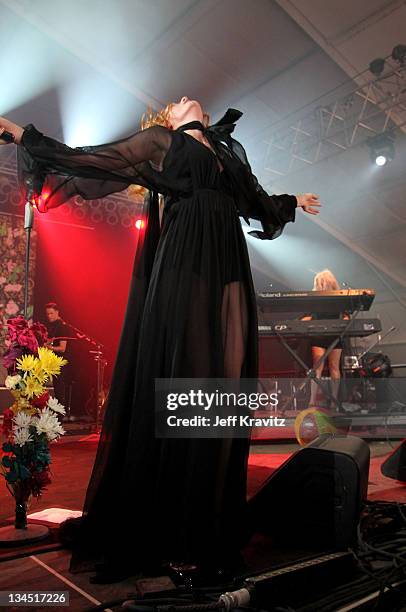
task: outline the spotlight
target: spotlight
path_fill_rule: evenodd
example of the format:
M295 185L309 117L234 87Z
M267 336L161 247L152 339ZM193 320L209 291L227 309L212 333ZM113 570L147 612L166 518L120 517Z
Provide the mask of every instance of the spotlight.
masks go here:
M386 156L384 155L377 155L375 158L375 164L379 166L382 166L386 164L388 160Z
M406 56L406 45L399 44L393 48L391 56L392 56L392 59L396 61L402 66L405 64Z
M385 165L394 158L395 154L394 141L394 135L391 131L386 133L378 134L368 139L367 143L369 147L371 159L376 165L381 167Z
M370 72L375 76L378 77L381 75L384 69L385 63L385 59L381 58L378 58L369 63L369 68Z
M145 224L143 219L140 219L140 218L136 220L135 225L136 229L139 230L143 229Z

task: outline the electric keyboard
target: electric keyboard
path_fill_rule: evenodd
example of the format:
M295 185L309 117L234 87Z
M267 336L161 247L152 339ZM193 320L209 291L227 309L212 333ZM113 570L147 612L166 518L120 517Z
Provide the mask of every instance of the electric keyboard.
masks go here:
M277 336L304 337L327 336L340 336L344 331L349 323L349 320L341 319L327 319L323 320L289 320L277 321L271 324L263 325L258 325L258 332L260 336ZM351 324L345 334L345 337L365 337L380 332L382 329L381 323L379 319L352 319Z
M333 313L337 314L345 312L350 313L357 311L365 311L369 310L375 297L375 291L371 289L344 289L346 290L324 291L293 291L261 292L257 294L257 302L259 309L263 312L267 312L272 313L276 312L315 313Z

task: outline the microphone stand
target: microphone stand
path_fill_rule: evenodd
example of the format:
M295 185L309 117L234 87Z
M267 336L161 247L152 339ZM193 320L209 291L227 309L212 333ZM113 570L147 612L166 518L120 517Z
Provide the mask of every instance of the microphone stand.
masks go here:
M392 326L383 336L379 335L375 342L362 352L357 358L359 361L365 355L369 352L379 343L384 339L391 333L396 330L396 326Z
M25 210L24 227L26 234L26 242L25 265L24 292L24 318L27 319L28 317L28 308L29 286L29 277L30 257L31 235L31 231L33 227L34 219L34 213L33 206L28 195L25 206Z
M94 426L93 428L95 433L99 433L100 429L99 419L102 406L102 401L101 397L103 389L104 368L106 364L105 360L103 358L102 348L104 345L86 334L85 332L65 321L62 322L76 333L76 339L84 340L96 348L96 350L90 351L88 352L93 354L93 358L97 365L96 382L95 418Z
M75 332L77 339L84 340L90 344L91 344L96 347L99 348L103 347L103 344L92 338L85 333L85 332L69 323L64 320L61 320L64 324Z

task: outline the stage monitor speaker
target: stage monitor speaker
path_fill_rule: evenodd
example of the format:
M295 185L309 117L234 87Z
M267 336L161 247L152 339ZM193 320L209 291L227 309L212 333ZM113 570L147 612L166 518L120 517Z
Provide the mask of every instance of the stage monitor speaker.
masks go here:
M272 378L277 377L300 378L305 377L305 371L302 366L298 363L281 343L277 337L271 336L260 335L258 349L259 373L259 378ZM311 363L311 345L308 339L290 339L286 342L292 347L305 363Z
M384 476L401 481L406 482L406 439L401 442L401 443L389 456L381 465L381 471Z
M249 502L251 524L254 529L269 534L274 541L299 547L303 546L318 549L342 549L355 542L362 505L367 496L370 451L367 443L358 437L324 434L298 451L276 470L271 475Z

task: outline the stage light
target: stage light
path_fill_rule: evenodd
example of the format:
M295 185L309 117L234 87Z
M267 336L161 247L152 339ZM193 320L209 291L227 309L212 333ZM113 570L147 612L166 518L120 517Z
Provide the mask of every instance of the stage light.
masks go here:
M396 61L402 66L405 64L406 56L406 45L400 44L393 48L391 56Z
M60 110L62 119L64 142L72 147L95 145L116 140L120 137L134 132L139 128L138 115L143 106L129 93L118 87L106 87L106 77L100 74L91 76L86 73L79 73L76 79L72 79L61 86L59 92Z
M377 166L382 167L394 158L395 154L394 141L394 136L393 132L384 132L386 133L378 134L368 139L367 144L370 150L370 155L371 159Z
M31 202L34 208L35 208L40 212L47 212L46 203L46 202L52 192L48 189L46 189L42 191L40 195L36 195L32 198Z
M369 68L370 72L375 76L378 77L381 75L384 69L385 63L385 59L381 58L378 58L369 63Z
M145 227L145 223L143 219L137 219L135 223L135 226L137 230L140 230L144 228Z
M375 162L377 166L382 166L386 164L388 160L387 159L385 155L379 155L375 157Z

